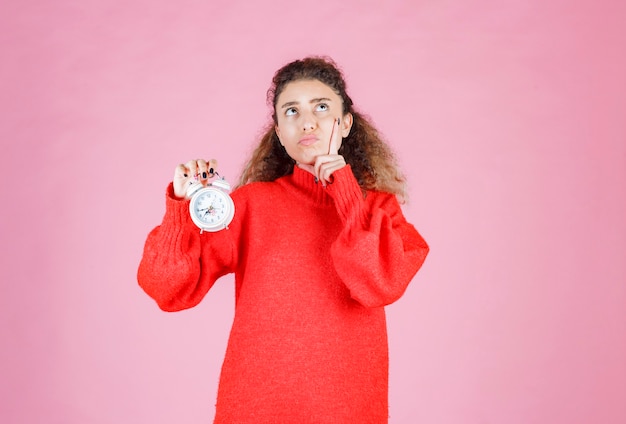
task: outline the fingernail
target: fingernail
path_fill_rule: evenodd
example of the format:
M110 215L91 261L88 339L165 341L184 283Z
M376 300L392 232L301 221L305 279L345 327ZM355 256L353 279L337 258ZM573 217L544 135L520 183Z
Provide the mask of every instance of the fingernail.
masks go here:
M184 173L186 174L183 174L186 179L188 176L188 174Z
M202 173L202 178L205 179L207 178L207 173L205 172Z
M340 118L337 119L337 123L339 126L340 122Z
M209 170L209 172L211 175L214 174L214 169L211 167Z

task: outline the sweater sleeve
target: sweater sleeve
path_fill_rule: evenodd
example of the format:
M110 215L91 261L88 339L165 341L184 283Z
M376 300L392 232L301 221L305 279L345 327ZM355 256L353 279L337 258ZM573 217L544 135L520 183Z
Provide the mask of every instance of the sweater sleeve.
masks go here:
M404 293L408 285L423 263L429 250L428 245L415 228L406 221L396 197L392 194L370 191L365 199L349 165L333 174L335 178L333 183L327 186L328 193L333 197L338 214L343 224L343 229L331 248L331 255L336 272L350 291L351 297L366 307L380 307L394 302Z
M138 283L148 295L154 299L163 311L177 311L193 307L198 304L219 277L234 270L235 256L234 248L228 229L215 233L202 233L193 223L189 215L189 201L175 199L171 182L166 194L166 210L162 223L150 232L145 243L143 254L138 270Z

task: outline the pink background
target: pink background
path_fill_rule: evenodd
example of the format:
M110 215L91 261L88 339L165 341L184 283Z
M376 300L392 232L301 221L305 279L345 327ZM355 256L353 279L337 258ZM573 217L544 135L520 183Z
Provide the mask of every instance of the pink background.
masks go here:
M218 376L233 312L233 280L224 278L196 309L174 314L162 313L137 285L135 275L146 234L163 217L163 193L176 164L195 157L218 158L221 172L234 181L268 115L264 95L274 71L286 62L310 54L330 54L344 67L354 102L374 120L399 155L410 180L411 201L404 211L431 244L432 253L404 297L389 308L391 424L581 423L626 423L626 7L623 1L468 0L407 1L227 2L122 0L45 1L3 1L0 10L1 266L0 423L207 423L212 417Z

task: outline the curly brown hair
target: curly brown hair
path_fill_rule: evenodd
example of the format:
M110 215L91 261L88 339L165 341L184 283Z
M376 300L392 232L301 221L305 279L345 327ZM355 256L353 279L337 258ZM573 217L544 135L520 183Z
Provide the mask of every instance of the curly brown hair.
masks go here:
M291 62L280 69L274 75L271 86L267 93L267 103L272 109L272 121L266 126L261 140L243 170L239 185L260 181L271 181L292 173L295 163L280 143L274 127L277 123L276 104L278 98L288 83L300 80L317 80L327 85L343 100L343 114L352 113L353 123L349 135L343 139L339 152L351 167L354 175L363 191L374 190L392 193L403 203L406 198L406 180L399 168L393 152L367 117L355 110L352 100L347 93L345 80L341 71L333 60L327 57L312 56Z

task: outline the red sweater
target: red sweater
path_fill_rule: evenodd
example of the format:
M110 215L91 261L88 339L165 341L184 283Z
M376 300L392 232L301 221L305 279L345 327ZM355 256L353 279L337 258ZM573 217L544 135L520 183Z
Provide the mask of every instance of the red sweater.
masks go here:
M189 217L188 202L175 200L169 185L163 222L149 234L138 272L139 285L166 311L182 310L198 304L219 277L228 273L235 273L236 289L235 315L219 384L215 423L299 423L386 423L388 418L388 350L384 306L399 298L425 259L429 247L412 225L406 222L396 198L391 194L371 191L364 197L350 167L334 172L334 182L326 187L316 184L312 175L296 167L293 174L268 183L250 183L231 193L237 209L229 229L215 233L201 233Z

